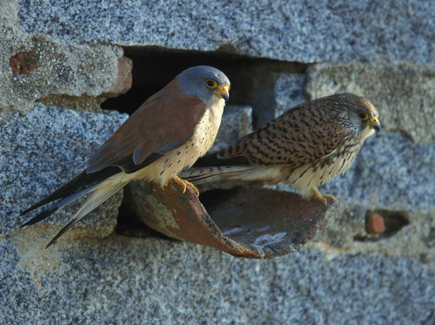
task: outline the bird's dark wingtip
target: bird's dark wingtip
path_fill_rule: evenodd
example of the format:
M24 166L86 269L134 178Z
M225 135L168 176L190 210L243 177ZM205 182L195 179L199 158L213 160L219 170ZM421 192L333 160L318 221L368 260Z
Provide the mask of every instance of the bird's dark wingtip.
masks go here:
M29 225L25 224L23 224L19 226L19 230L21 230L25 229L29 227Z
M75 224L74 219L73 219L64 226L51 240L48 244L47 243L46 249L53 245L61 236Z
M23 216L27 214L37 208L36 206L35 208L36 205L33 206L27 209L22 211L19 213L19 217Z
M55 237L46 245L45 249L47 249L55 243L58 237Z
M58 209L59 211L59 206L55 205L43 211L39 214L22 225L21 224L20 229L23 229L35 224L47 218L57 211Z

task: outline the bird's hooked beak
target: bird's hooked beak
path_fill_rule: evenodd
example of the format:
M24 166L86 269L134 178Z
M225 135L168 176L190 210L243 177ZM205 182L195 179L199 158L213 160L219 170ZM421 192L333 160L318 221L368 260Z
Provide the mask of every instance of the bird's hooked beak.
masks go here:
M381 127L381 125L378 119L376 118L374 118L370 120L369 124L371 129L375 130L376 134L377 133L380 131Z
M216 95L220 98L222 98L226 101L224 102L228 102L229 98L229 87L227 86L222 86L218 88L214 93Z

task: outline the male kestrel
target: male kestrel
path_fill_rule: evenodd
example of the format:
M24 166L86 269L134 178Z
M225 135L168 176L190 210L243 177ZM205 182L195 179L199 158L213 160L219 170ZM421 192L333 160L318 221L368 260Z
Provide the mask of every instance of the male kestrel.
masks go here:
M56 203L22 226L25 227L36 223L48 217L53 213L86 194L91 193L90 197L47 247L71 227L131 181L141 179L157 182L164 188L171 180L183 186L185 192L187 182L177 176L184 168L192 166L197 159L206 153L215 140L220 125L224 107L229 98L230 81L220 70L207 66L197 66L185 70L160 91L149 98L113 135L87 162L87 168L73 179L33 206L21 213L23 215L37 208L57 200Z
M287 111L279 117L257 131L246 136L228 145L225 149L208 155L198 160L192 169L182 172L182 176L195 184L199 184L219 180L228 180L236 182L261 182L271 184L282 182L286 183L306 197L319 200L326 204L326 195L320 194L316 187L328 182L348 169L355 158L365 139L381 129L377 111L368 99L348 93L343 93L311 101L297 106Z

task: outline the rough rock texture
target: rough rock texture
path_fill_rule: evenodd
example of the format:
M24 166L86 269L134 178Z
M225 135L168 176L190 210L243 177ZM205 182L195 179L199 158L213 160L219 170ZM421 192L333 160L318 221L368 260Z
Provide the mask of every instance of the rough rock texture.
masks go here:
M369 205L373 208L383 208L399 210L415 210L428 211L435 202L435 147L430 145L415 144L405 135L384 132L375 137L369 138L363 146L354 164L343 177L338 178L326 185L323 191L337 196L345 200Z
M365 64L356 63L348 65L338 64L316 64L308 69L308 80L306 91L312 99L330 95L340 92L349 92L369 98L379 111L381 122L384 128L391 130L398 130L411 136L415 142L435 144L435 110L435 70L417 65L403 64Z
M92 323L147 324L245 323L254 324L435 324L435 188L435 120L434 79L435 45L433 38L435 7L431 0L347 1L338 0L218 2L166 1L91 1L9 0L0 2L0 303L0 324ZM51 191L82 169L89 154L106 139L127 116L99 112L103 99L125 92L129 86L131 65L122 58L123 52L119 45L126 45L141 69L129 97L154 91L152 83L197 62L227 67L233 84L230 103L251 106L255 129L302 101L343 91L350 91L368 97L379 109L384 128L377 138L368 139L350 172L321 190L338 196L341 207L322 232L300 252L267 262L235 259L214 249L160 239L133 239L114 235L104 239L89 238L107 236L115 226L119 195L48 250L42 250L77 206L66 209L48 223L15 232L22 220L15 217L17 213ZM245 108L234 113L229 107L220 135L220 142L239 136L250 113ZM380 234L367 233L367 214L378 212L385 222L385 231ZM170 63L165 69L150 68L163 52ZM101 113L86 113L47 107L34 101L61 107ZM181 52L170 49L198 50Z
M281 258L268 261L237 259L211 248L157 239L138 239L116 236L101 240L86 241L78 240L63 240L49 249L43 249L45 241L54 233L54 229L48 227L31 232L26 230L0 242L1 266L0 271L0 324L43 324L51 323L80 324L108 323L113 324L348 324L430 324L435 310L435 270L415 258L389 257L385 255L343 254L332 257L311 249L305 249Z
M217 144L233 141L239 138L252 132L252 107L248 106L238 106L230 105L225 108L224 113L222 117L222 121L220 129L215 142L215 146Z
M242 103L249 103L253 109L253 120L254 128L258 128L265 124L279 115L285 110L304 101L304 90L306 65L266 60L255 60L254 62L250 61L237 65L237 73L231 73L231 82L237 92L231 90L231 100L235 100Z
M132 86L132 81L133 83L132 77L133 61L126 57L122 57L118 60L117 73L117 77L109 88L104 91L103 96L110 97L116 97L120 95L124 94L128 92Z
M304 92L304 88L306 80L306 75L303 73L280 73L275 75L275 82L274 86L275 102L274 108L275 112L275 117L279 116L289 109L295 106L307 101L307 97Z
M75 1L73 6L70 2L49 2L42 0L21 0L20 20L26 31L43 33L68 41L92 42L96 41L131 46L159 46L167 48L211 51L219 49L245 55L301 62L336 61L376 61L380 60L420 62L427 64L434 63L435 46L433 36L435 8L431 1L412 0L408 1L396 0L377 2L366 0L356 2L330 0L312 1L294 1L290 2L269 0L244 2L219 0L212 3L208 1L166 1L162 2L144 1L103 2L83 0Z
M372 235L367 232L366 223L367 213L373 210L367 210L366 206L355 204L349 204L341 203L340 209L335 217L329 219L328 226L310 243L306 246L320 250L332 258L345 252L351 254L376 254L380 252L392 256L396 256L400 255L409 258L417 258L423 262L433 265L435 261L435 251L433 247L433 242L434 234L431 230L435 228L434 208L427 213L413 212L406 212L407 218L409 223L401 225L403 227L391 228L388 224L385 233L378 235ZM393 218L398 216L399 212L394 210L382 210L384 216L393 216L388 220L394 220Z
M33 101L55 94L60 95L79 96L83 95L94 96L100 95L111 87L117 78L118 70L118 58L122 56L122 49L115 46L102 45L96 44L91 46L85 44L69 43L41 34L26 34L21 30L17 16L19 7L15 1L5 1L0 4L0 62L0 121L6 118L14 111L25 113L31 109ZM38 59L33 63L37 66L28 73L13 73L10 59L20 53L27 53L31 51Z
M41 104L36 104L33 110L23 117L16 112L8 119L0 124L0 189L0 216L0 234L7 234L29 219L29 216L18 218L19 213L52 192L65 182L80 172L85 168L87 159L121 124L128 117L114 112L98 114L53 108L47 107ZM120 194L110 199L88 218L77 226L88 228L91 236L106 236L112 232L115 225L121 198ZM64 224L78 208L79 202L63 209L47 222L51 224Z

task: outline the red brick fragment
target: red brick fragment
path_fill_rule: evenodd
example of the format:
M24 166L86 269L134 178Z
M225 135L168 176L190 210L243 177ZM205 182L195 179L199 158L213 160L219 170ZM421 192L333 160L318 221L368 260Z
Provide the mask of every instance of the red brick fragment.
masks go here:
M104 91L104 96L109 97L115 97L126 93L132 86L132 72L133 64L132 60L126 57L121 57L118 61L118 74L117 78L114 82L109 88Z
M380 214L376 213L371 213L367 216L366 225L366 230L368 234L379 234L385 231L386 230L385 223L383 218Z
M34 51L30 51L28 52L19 52L10 58L10 64L13 74L16 75L17 73L24 74L30 74L31 71L37 68L37 66L39 58L38 54Z

